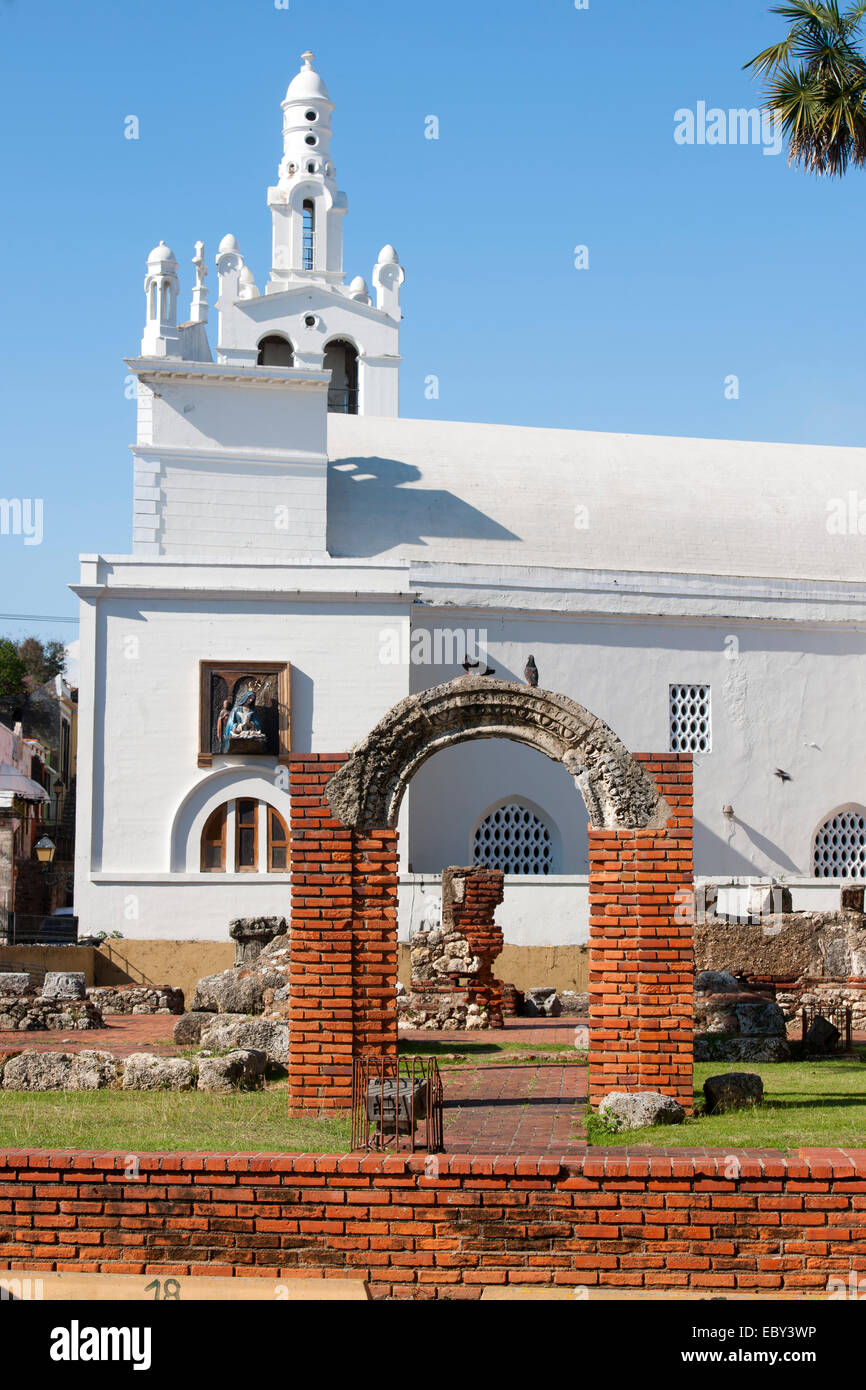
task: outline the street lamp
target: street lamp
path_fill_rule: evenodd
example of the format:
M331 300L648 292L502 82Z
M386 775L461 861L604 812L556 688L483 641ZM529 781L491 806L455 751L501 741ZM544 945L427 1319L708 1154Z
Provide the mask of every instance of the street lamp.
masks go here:
M56 845L47 835L43 835L35 846L36 857L41 864L46 866L52 864L56 850Z

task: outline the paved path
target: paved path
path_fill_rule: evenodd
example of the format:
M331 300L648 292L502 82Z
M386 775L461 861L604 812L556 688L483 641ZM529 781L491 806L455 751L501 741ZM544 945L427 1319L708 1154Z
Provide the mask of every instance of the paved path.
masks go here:
M85 1049L109 1051L120 1057L141 1050L153 1051L161 1055L174 1055L184 1050L174 1044L172 1036L176 1015L107 1015L103 1029L76 1031L0 1031L0 1053L30 1049L76 1052ZM582 1020L508 1018L504 1030L432 1032L413 1030L400 1034L401 1041L448 1044L456 1051L482 1054L485 1046L505 1043L531 1047L540 1043L573 1044L575 1028Z
M441 1067L444 1095L444 1139L446 1152L511 1155L567 1154L574 1157L587 1149L582 1121L588 1089L587 1069L581 1064L502 1064Z
M111 1052L117 1056L125 1056L138 1051L154 1052L158 1055L174 1055L183 1050L174 1044L172 1036L176 1015L108 1015L105 1028L70 1031L0 1031L0 1054L25 1050L76 1052L87 1049Z

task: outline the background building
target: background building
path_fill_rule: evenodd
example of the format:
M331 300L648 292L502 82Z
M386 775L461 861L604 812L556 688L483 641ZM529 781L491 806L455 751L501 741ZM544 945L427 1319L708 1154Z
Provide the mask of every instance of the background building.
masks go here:
M17 723L13 730L0 723L0 942L10 942L17 938L16 926L20 924L22 930L32 931L55 904L52 887L35 858L34 849L37 841L44 832L43 818L46 806L50 805L48 751L38 740L24 737L21 724Z
M139 356L128 361L139 382L132 554L82 556L80 705L76 903L82 932L121 930L127 937L225 939L232 917L288 912L289 750L346 751L402 696L459 675L465 658L522 681L532 654L541 686L568 694L606 721L634 752L666 748L695 753L696 872L728 884L781 877L793 886L795 906L835 906L837 879L866 875L866 744L856 717L866 692L866 586L859 568L858 488L866 460L863 449L738 443L399 419L398 391L402 269L393 246L385 245L367 282L343 273L342 236L347 200L338 188L331 146L333 104L308 54L283 103L283 156L268 201L273 223L272 265L258 282L231 233L218 243L216 324L209 323L206 256L197 242L189 319L179 323L179 262L164 241L147 258L145 329ZM491 739L442 752L418 771L402 811L401 932L405 938L444 866L483 859L509 874L500 920L511 945L576 945L587 939L586 810L565 770L525 748Z

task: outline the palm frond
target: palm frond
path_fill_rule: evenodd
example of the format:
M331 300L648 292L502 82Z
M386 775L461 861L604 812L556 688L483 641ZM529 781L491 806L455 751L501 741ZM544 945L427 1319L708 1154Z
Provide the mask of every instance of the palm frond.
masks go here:
M766 105L780 123L789 147L789 160L819 175L839 175L851 164L859 166L866 163L866 60L856 46L860 25L866 17L866 0L857 0L843 13L837 0L789 0L771 11L789 22L789 32L779 43L772 45L745 65L766 81Z

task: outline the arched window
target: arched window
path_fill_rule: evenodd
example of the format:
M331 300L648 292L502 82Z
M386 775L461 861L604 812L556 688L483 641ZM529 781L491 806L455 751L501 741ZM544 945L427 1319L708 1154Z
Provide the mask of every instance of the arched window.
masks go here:
M171 288L167 281L163 286L162 296L163 308L162 317L167 320L171 318Z
M324 370L331 372L331 380L328 392L328 412L358 414L358 353L353 344L343 340L334 340L327 345L324 356Z
M310 198L303 201L303 258L302 262L304 270L313 271L315 263L315 204Z
M149 296L150 314L151 320L156 320L157 316L157 305L158 287L155 281L151 283Z
M854 878L866 878L866 808L848 808L833 815L821 826L816 835L813 853L813 873L815 877L839 879Z
M205 825L201 839L201 855L200 864L202 872L225 872L227 807L224 803L211 813Z
M208 818L201 835L200 864L202 872L227 872L229 855L233 857L232 870L237 873L287 872L289 865L289 833L285 819L270 805L252 798L240 798L218 806Z
M273 334L263 337L258 346L257 366L275 366L294 367L294 354L291 342L280 334Z
M535 811L516 800L501 805L487 814L479 823L474 834L473 854L475 863L514 874L545 875L553 872L553 843L550 829Z
M286 871L288 867L288 852L289 848L287 827L284 820L273 808L268 808L268 872L277 872Z
M258 803L250 798L236 801L235 858L235 868L237 872L256 872L258 865Z

